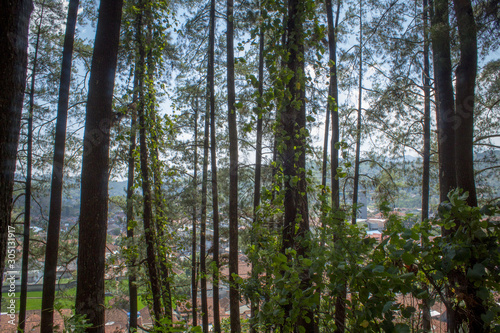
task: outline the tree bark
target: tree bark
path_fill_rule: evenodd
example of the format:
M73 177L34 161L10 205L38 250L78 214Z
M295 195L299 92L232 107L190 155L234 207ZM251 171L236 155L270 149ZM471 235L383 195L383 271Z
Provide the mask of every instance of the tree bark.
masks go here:
M455 99L456 115L455 135L456 159L455 163L457 176L457 187L468 192L467 204L471 206L477 206L477 198L474 178L473 159L473 130L475 91L477 68L477 29L472 7L471 0L454 0L454 6L457 23L460 46L460 60L456 70L456 95ZM483 316L487 311L484 301L478 296L478 287L465 277L459 280L464 282L463 287L469 297L465 298L466 308L471 310L467 312L469 332L490 332L489 328L485 327ZM473 269L473 263L471 263L469 269Z
M47 232L47 241L45 259L41 319L40 328L42 333L51 333L53 329L55 291L60 225L62 205L62 197L64 162L68 110L73 48L79 0L71 0L69 3L62 59L58 106L54 148L53 166L52 173L48 229Z
M447 196L448 192L456 187L455 156L455 132L454 128L455 124L454 98L453 94L452 77L451 54L450 49L448 1L442 0L435 0L433 4L433 12L431 15L431 34L433 57L437 108L436 106L438 133L439 167L440 202L447 201Z
M138 103L139 129L140 163L142 181L143 201L143 221L146 245L146 259L150 282L153 304L153 319L155 327L161 327L159 321L163 315L161 303L161 297L162 293L155 249L155 231L153 217L153 196L150 179L148 150L146 126L150 127L150 123L146 124L146 121L152 122L146 114L147 109L147 105L145 93L145 80L146 76L145 69L145 57L146 55L144 41L144 37L142 31L143 28L144 2L140 2L139 7L139 12L137 15L137 31L138 55L137 64L139 73L138 92L139 96Z
M197 203L198 197L197 193L198 187L198 140L198 109L199 105L198 100L198 95L196 95L196 103L194 111L194 156L193 167L194 171L193 180L193 194L194 198L193 203L192 234L192 257L191 278L192 308L193 326L197 326L197 284L197 230L196 232L197 224Z
M81 208L79 234L77 286L76 297L76 314L85 316L92 325L87 332L104 332L104 286L105 252L107 224L110 130L112 118L112 101L119 40L123 0L112 0L100 3L99 13L89 86L82 167Z
M31 74L31 80L29 98L28 123L27 136L27 151L25 193L24 222L23 239L22 265L21 280L20 309L19 307L18 332L24 332L25 328L26 315L27 295L29 261L30 239L31 205L32 164L33 146L33 123L34 101L34 97L36 77L38 54L41 30L41 26L43 21L44 3L42 3L41 8L40 18L37 29L35 49Z
M147 59L147 72L148 82L147 86L148 92L148 100L149 120L152 124L151 137L152 147L147 149L151 151L151 162L153 177L153 193L155 212L153 225L157 232L156 243L156 250L159 267L159 283L161 290L161 296L163 303L164 316L168 322L167 326L172 328L173 322L173 310L169 266L167 260L167 252L163 243L166 221L163 194L161 189L162 185L162 180L159 150L158 148L159 144L157 133L161 132L161 126L156 114L156 98L154 90L154 73L156 64L152 54L153 44L153 36L152 27L153 21L150 8L146 11L147 21L147 26L146 43L149 45Z
M338 101L338 86L337 63L337 57L336 53L337 47L337 37L336 30L338 26L340 13L341 1L337 0L337 8L336 12L335 23L333 23L333 15L331 7L331 0L328 0L330 9L327 10L328 30L328 38L333 42L329 44L330 59L333 63L330 69L330 74L329 97L333 98L333 106L329 100L329 105L332 110L332 127L331 150L331 194L332 208L336 209L340 209L339 200L339 180L336 176L339 163L339 151L336 147L336 145L340 140Z
M137 330L138 324L137 318L138 312L137 286L136 282L137 278L136 271L136 254L134 240L134 226L135 228L133 201L134 190L135 162L136 139L137 113L138 77L138 73L136 69L134 80L134 94L133 103L134 107L130 108L131 113L130 136L130 142L128 160L127 194L127 213L126 217L127 221L127 237L129 249L131 248L128 266L129 277L128 277L130 309L129 328L130 332L134 329Z
M424 121L423 125L424 135L424 141L422 155L423 159L422 172L422 213L421 220L424 221L428 219L429 203L429 192L430 170L430 142L431 138L430 133L430 73L429 50L428 14L428 4L427 0L423 0L423 25L424 51L423 55L424 59L423 79L424 95ZM423 299L422 316L422 327L425 332L431 332L431 321L429 301L428 299ZM428 290L429 286L424 282L423 288Z
M233 0L227 0L227 76L228 98L228 115L230 172L229 181L229 242L230 246L229 253L229 275L230 321L231 333L238 333L241 331L239 305L240 301L239 288L235 278L238 274L238 145L237 124L235 102L234 52L234 29Z
M362 105L362 75L363 65L362 67L363 59L363 35L362 30L363 26L362 15L362 1L359 2L360 10L359 15L360 23L359 28L360 26L359 38L360 36L359 47L359 76L358 99L357 124L356 127L356 144L354 172L353 200L352 201L353 206L352 211L352 224L356 224L358 205L359 172L360 157L361 135L361 127Z
M253 225L256 226L258 221L258 213L257 211L260 204L261 190L262 153L263 120L264 107L263 102L264 74L264 44L265 40L264 29L261 24L259 28L259 62L258 66L259 76L258 94L257 113L256 146L255 179L254 183L253 218ZM251 318L255 320L255 316L258 311L259 302L258 298L253 297L251 300ZM256 333L256 323L252 323L250 329L250 333ZM258 278L255 273L252 265L252 276L254 280ZM261 18L262 16L262 7L261 9Z
M212 192L213 226L213 258L215 265L213 273L213 290L214 332L221 333L220 321L219 302L219 273L220 269L219 256L219 215L218 192L217 169L216 143L215 104L214 68L215 64L214 60L215 54L214 50L215 46L215 0L211 0L210 11L209 53L208 62L207 80L210 110L210 132L211 170Z
M431 13L431 36L433 55L437 108L436 106L438 135L439 167L440 203L448 200L447 193L456 187L455 148L455 134L456 118L454 106L454 98L452 80L452 67L451 63L449 15L448 8L448 1L440 0L436 0L430 5ZM458 332L460 326L463 320L457 310L448 305L447 308L447 323L448 331L453 333ZM455 271L448 273L448 278L450 285L457 283L458 276ZM451 287L446 287L446 298L451 299L455 298L455 293ZM448 230L443 227L442 232L443 237L449 235L452 231Z
M0 276L3 276L5 266L8 233L11 222L12 198L17 151L26 79L29 20L32 9L32 0L20 0L16 1L2 0L0 4L0 64L0 120ZM0 289L4 280L0 279Z
M208 311L207 288L206 250L206 232L207 210L208 175L209 136L210 124L209 118L210 114L210 105L208 98L207 99L205 117L203 147L203 161L201 201L201 212L200 235L200 277L201 281L200 286L201 292L202 314L202 324L204 333L208 333ZM207 95L209 90L207 89Z
M457 187L461 188L469 193L467 203L471 206L477 206L477 198L474 177L473 158L473 138L474 134L473 126L476 76L477 74L477 30L473 12L472 5L470 0L454 0L454 6L457 19L457 23L460 46L460 60L456 70L456 93L455 104L456 116L455 135L456 159Z
M288 0L288 9L286 50L289 55L286 64L287 72L294 74L286 86L289 97L285 97L284 102L285 106L281 115L281 126L284 134L282 138L284 147L282 155L283 165L283 174L285 182L283 240L282 250L285 254L287 249L295 248L298 256L307 257L306 237L309 230L309 223L307 193L306 164L306 126L304 54L304 25L306 9L299 0ZM313 311L307 307L301 309L301 314L297 319L296 325L304 328L306 332L316 332L316 325ZM300 288L304 291L311 289L312 285L308 270L303 268L300 274L301 281ZM292 307L292 299L285 308L285 315L291 315ZM298 231L295 230L298 222Z

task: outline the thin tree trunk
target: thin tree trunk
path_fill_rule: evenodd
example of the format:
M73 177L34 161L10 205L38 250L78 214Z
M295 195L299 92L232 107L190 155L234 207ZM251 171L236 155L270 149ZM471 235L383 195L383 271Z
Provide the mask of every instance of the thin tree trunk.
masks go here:
M109 166L109 149L110 131L112 116L112 100L118 49L123 0L112 0L100 3L99 15L89 86L82 167L81 208L79 234L77 287L75 308L78 315L85 315L92 327L87 329L87 332L104 332L104 284L105 250L107 230L108 190Z
M166 252L162 250L163 245L164 233L164 226L161 221L164 219L162 212L158 218L157 216L157 229L159 235L157 245L158 249L160 270L162 293L161 295L163 300L165 310L165 318L169 320L168 326L173 328L173 312L172 299L169 268L167 262L167 256Z
M339 180L336 176L339 163L339 151L336 147L336 145L340 140L338 102L338 86L337 63L337 57L336 53L337 47L337 41L336 30L338 26L340 13L341 1L337 0L337 7L335 20L335 24L333 26L333 14L331 8L331 0L327 0L330 8L327 12L328 28L328 37L333 43L329 43L330 59L333 63L330 68L330 78L329 97L333 98L333 101L329 100L329 105L332 110L332 128L331 151L331 194L332 208L336 209L340 209L339 200Z
M331 166L331 192L332 212L335 216L340 208L339 201L339 179L336 177L339 164L339 152L336 145L339 141L339 124L338 101L338 86L337 63L337 57L336 53L337 47L337 41L336 30L338 26L340 11L341 1L337 0L337 4L335 22L333 20L333 13L331 0L326 0L328 28L329 49L330 55L330 78L328 106L332 113ZM347 284L344 284L341 294L336 298L335 305L335 318L336 332L341 333L345 331L346 305ZM337 223L343 223L339 219ZM334 235L334 242L338 241L336 240Z
M138 325L137 317L138 313L137 286L136 282L137 278L135 265L137 257L136 254L134 240L134 225L135 227L133 201L134 189L135 160L136 140L137 112L137 101L139 72L136 70L134 81L134 90L133 107L130 108L131 114L130 137L130 141L128 161L127 195L127 214L126 218L127 222L127 237L129 248L133 249L130 254L128 269L129 275L128 279L129 291L130 313L129 332L132 332L137 329Z
M215 264L213 274L213 290L214 332L221 333L220 323L219 300L219 272L220 268L219 257L219 213L218 194L217 171L216 140L215 109L214 64L215 30L215 0L211 0L210 13L209 51L208 68L207 74L210 111L210 134L211 138L210 145L211 157L212 191L213 225L213 259Z
M227 0L227 76L228 98L228 112L229 146L230 170L229 181L229 242L230 246L229 253L229 272L230 318L231 333L238 333L241 331L239 306L240 301L239 290L235 277L238 275L238 145L237 124L235 102L234 52L234 29L233 0Z
M208 311L207 288L206 252L206 231L207 211L208 165L209 143L209 136L210 124L209 120L210 108L208 98L207 100L205 116L203 150L204 150L203 157L203 161L201 203L201 212L200 235L200 268L201 286L200 284L201 292L202 314L202 324L204 333L208 333ZM209 88L207 92L208 94Z
M65 147L70 85L73 48L79 0L71 0L69 3L62 59L58 106L55 137L50 202L45 259L43 286L41 320L40 327L41 333L51 333L53 330L55 291L60 225L62 206L62 195Z
M32 8L32 1L25 0L17 1L2 1L0 5L0 64L0 120L0 241L0 277L4 273L9 227L11 223L12 197L17 152L26 79L29 21ZM3 277L0 281L0 289L3 282Z
M263 96L264 78L264 41L265 43L264 29L261 24L259 35L259 79L258 77L259 83L258 90L259 96L257 108L257 116L256 143L256 156L254 189L253 212L254 213L253 220L253 226L256 226L258 221L258 215L257 211L260 204L261 190L262 151L263 121L263 113L264 113L262 100ZM251 317L254 321L258 310L259 302L258 298L252 297L251 302ZM252 323L250 329L250 333L256 333L256 323ZM253 279L258 279L257 278L252 265L252 275ZM261 10L261 18L262 16L262 8Z
M430 75L429 52L428 27L428 5L427 0L423 0L423 24L424 46L424 71L423 75L424 97L424 135L422 177L422 221L428 220L429 202L429 191L430 169L430 86ZM425 332L431 332L431 321L429 301L428 299L423 299L423 306L422 327ZM424 288L428 290L429 286L424 282Z
M196 97L196 103L194 111L194 158L193 167L194 171L193 180L193 194L194 198L193 203L192 235L192 259L191 278L192 308L193 326L197 326L197 265L197 230L196 232L197 224L197 202L198 194L197 196L198 182L198 135L198 109L199 105L198 100L198 94Z
M423 75L424 97L424 125L423 123L424 131L423 157L422 190L422 222L428 218L429 204L429 190L430 168L430 93L430 76L429 51L428 28L428 5L427 0L423 0L424 46L424 71Z
M357 213L358 207L358 198L359 176L360 149L361 143L361 127L362 105L362 74L363 66L362 68L363 58L363 37L362 30L363 26L362 15L363 17L362 8L362 1L360 1L360 10L359 14L360 24L360 30L359 34L360 38L359 45L359 77L358 100L357 125L356 128L356 141L355 164L355 171L354 178L353 195L352 206L353 204L352 215L352 224L356 224Z
M32 164L33 134L34 92L35 88L38 54L41 29L43 19L44 3L41 6L40 20L38 26L31 78L31 84L29 97L29 101L27 139L27 163L25 189L24 227L23 234L23 250L22 257L21 288L18 327L18 332L24 332L25 328L26 314L28 273L29 263L30 237L31 205Z

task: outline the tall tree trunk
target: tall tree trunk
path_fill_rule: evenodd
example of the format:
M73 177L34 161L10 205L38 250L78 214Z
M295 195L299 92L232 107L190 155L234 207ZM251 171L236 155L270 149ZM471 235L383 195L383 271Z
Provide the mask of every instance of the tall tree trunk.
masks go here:
M254 182L253 219L253 226L256 226L258 219L258 215L257 211L260 204L261 190L262 151L263 121L263 114L264 112L263 107L264 67L264 44L265 40L264 29L262 25L259 26L259 57L258 72L259 79L258 91L257 116L256 143L255 181ZM254 321L258 308L259 301L258 298L252 297L251 302L251 317ZM252 323L250 329L250 333L256 333L256 323ZM252 275L253 279L258 279L257 278L252 265ZM261 9L261 18L262 16L262 7Z
M452 70L449 31L450 33L448 6L448 1L442 0L436 0L430 5L431 13L431 36L433 56L437 106L436 108L437 118L439 159L439 168L440 202L447 201L447 196L448 192L456 187L455 150L455 122L454 99L452 80ZM445 303L447 310L447 321L448 331L453 333L458 332L462 320L455 309L451 305L451 301ZM446 294L448 300L454 299L455 295L453 288L447 287ZM448 276L450 284L455 283L458 276L452 271ZM448 236L452 231L442 228L442 236Z
M428 4L427 0L423 0L423 21L424 29L423 27L424 41L424 51L423 55L424 59L423 79L424 95L424 121L423 125L424 135L424 140L422 156L423 156L422 175L422 222L428 218L429 206L429 191L430 169L430 139L431 141L430 132L430 71L429 56L428 23Z
M198 188L198 122L198 110L199 106L198 99L198 93L195 98L196 103L194 111L194 156L193 167L194 171L193 180L193 208L192 231L192 256L191 279L192 312L193 322L192 321L193 326L197 326L197 284L198 286L197 279L197 231L196 232L197 224L197 204L198 196L197 192Z
M130 143L128 161L127 195L127 237L130 247L134 248L134 205L133 201L134 191L134 184L135 160L134 156L136 147L136 126L137 119L136 110L132 109L132 118L130 124ZM132 251L130 260L129 261L129 272L128 283L130 306L130 329L137 329L137 286L136 282L137 280L136 267L135 269L136 262L135 251Z
M100 3L99 15L89 85L82 166L81 201L81 208L79 232L78 265L76 300L76 314L85 316L92 325L86 332L104 332L104 284L105 250L107 231L108 189L109 169L109 151L110 131L112 116L112 101L119 40L120 28L123 0L112 0Z
M133 107L130 108L131 115L130 134L130 142L128 160L127 194L127 210L126 214L127 226L127 238L129 248L133 249L130 253L128 268L129 275L128 280L129 290L130 314L129 331L137 330L138 324L137 318L138 312L137 286L136 282L137 278L136 269L136 258L137 260L134 241L134 225L135 227L133 201L134 189L135 160L136 140L137 112L138 78L139 80L137 69L136 70L134 81L134 90Z
M217 170L216 141L215 109L214 74L214 59L215 55L214 51L215 45L215 0L211 0L210 11L209 53L208 61L207 80L210 110L210 134L211 138L210 145L211 156L212 192L213 224L213 259L215 264L213 274L213 292L214 330L216 333L220 333L219 293L219 272L220 268L219 257L219 216L218 193Z
M360 6L359 18L360 22L360 30L359 35L360 39L359 44L359 76L358 99L357 126L356 127L356 140L355 163L354 168L355 168L352 206L353 204L352 213L352 224L356 224L358 205L359 172L360 157L361 135L361 127L362 105L362 75L363 65L362 67L363 59L363 35L362 31L363 27L362 15L363 17L362 8L362 0L359 4Z
M431 15L431 33L437 105L436 109L437 115L438 136L439 166L440 202L447 201L447 196L448 192L456 187L455 156L455 132L454 128L455 124L454 97L452 82L452 72L450 47L448 1L442 0L435 0L432 7L433 11Z
M477 206L477 198L474 178L473 159L473 127L475 92L475 87L477 71L477 30L473 12L472 5L470 0L454 0L454 6L457 19L457 23L460 46L460 60L456 70L456 98L455 102L456 116L455 136L456 158L457 187L461 188L469 193L467 203L471 206Z
M457 187L468 192L467 203L471 206L477 206L477 198L474 178L473 159L473 127L476 77L477 73L477 29L472 7L471 0L454 0L454 7L456 16L460 46L460 60L456 70L456 95L455 99L456 115L455 137L456 157L455 163L457 176ZM466 308L471 310L467 312L469 332L489 332L482 317L488 312L483 300L478 296L478 287L463 275L460 281L464 281L462 286L469 297L465 298ZM471 263L469 269L473 268L474 263Z
M338 104L338 86L337 63L337 57L336 53L337 47L337 39L336 30L338 26L340 11L341 1L337 0L336 14L334 23L333 16L332 4L331 0L325 0L326 5L328 26L329 53L330 67L330 80L329 89L328 106L332 114L332 127L331 150L331 197L332 213L335 215L340 208L339 201L339 179L336 177L339 164L339 152L336 146L340 139ZM337 328L336 332L344 332L345 328L346 310L345 312L346 304L347 285L345 284L339 296L337 296L335 303L335 324ZM343 223L339 219L338 223Z
M69 96L74 39L79 1L80 0L71 0L69 3L62 59L56 127L51 185L49 216L46 247L43 286L41 320L40 327L41 333L51 333L53 330L55 291L60 225L62 206L62 197L64 162Z
M288 6L287 33L286 50L289 55L286 63L288 71L294 74L286 86L289 97L285 97L284 103L285 107L281 115L281 124L284 134L283 141L284 149L282 154L283 158L283 174L285 182L283 244L283 253L286 249L295 248L298 256L307 257L306 237L309 230L309 223L307 193L306 164L306 126L304 54L304 26L306 8L300 0L288 0ZM316 324L313 312L310 307L301 308L301 313L297 319L296 325L304 328L306 332L315 332ZM299 274L301 279L300 288L304 291L312 289L312 283L307 269L303 268ZM285 316L291 315L291 299L285 309ZM299 223L298 227L296 232L296 223Z
M423 24L424 46L424 51L423 55L424 59L423 81L424 93L424 122L423 126L424 132L424 140L422 156L423 156L422 177L422 215L421 220L424 221L428 219L429 203L429 192L430 170L430 98L430 76L428 28L428 4L427 0L423 0ZM423 299L423 320L422 327L425 332L431 332L431 321L429 299ZM428 290L429 286L424 283L424 288Z
M205 117L203 147L203 160L201 202L201 212L200 235L200 281L202 313L202 324L204 333L208 333L208 311L207 288L206 252L206 231L207 211L208 165L209 143L209 136L210 124L209 120L210 110L209 102L207 97ZM207 94L209 94L209 89L207 89Z
M26 171L25 194L24 220L23 241L22 263L21 282L20 307L19 310L18 331L23 333L25 329L27 296L28 275L29 261L30 239L31 205L32 164L33 136L33 123L34 101L35 88L37 65L39 45L41 30L41 26L43 21L44 7L44 3L41 3L41 9L40 18L37 29L35 49L31 74L31 81L29 97L28 123L27 136L27 164Z
M19 0L17 1L1 1L0 6L0 64L0 120L0 276L3 276L5 264L8 233L11 222L12 198L17 151L26 79L29 20L32 9L32 0ZM0 289L4 280L0 279Z
M230 166L229 185L229 242L230 246L229 253L229 275L230 321L231 333L238 333L241 331L239 305L240 301L239 290L235 277L238 273L238 147L237 124L235 102L234 52L234 29L233 0L227 0L227 76L228 98L228 117Z
M152 144L151 151L151 160L153 175L153 193L155 210L154 227L157 232L156 245L156 249L159 266L161 294L164 308L164 314L169 323L168 326L172 328L173 320L173 313L169 266L167 262L167 252L163 243L166 222L164 200L161 188L162 184L162 180L159 150L158 148L159 144L157 133L161 131L161 126L156 114L156 98L154 90L154 79L155 63L152 52L152 46L148 48L147 62L148 90L148 99L149 118L152 124L151 139ZM146 11L147 21L147 27L146 44L153 45L152 18L151 8Z
M337 47L337 34L336 30L338 26L341 6L341 1L337 0L337 5L335 23L333 21L333 17L331 0L327 0L327 12L328 28L329 48L331 65L330 70L329 99L328 104L331 110L332 118L331 158L331 193L332 209L340 209L339 200L339 180L336 176L339 163L339 151L336 147L336 145L340 140L338 101L338 86L337 63L337 57L336 53Z
M150 179L148 150L146 126L150 126L151 120L146 113L147 109L147 105L145 93L145 81L146 77L145 68L145 54L144 37L142 31L143 26L144 2L141 1L139 5L139 12L137 15L137 30L138 56L137 63L139 74L139 93L138 105L139 127L140 164L142 180L143 202L143 221L145 234L146 248L146 258L151 288L153 304L153 315L155 327L160 327L159 321L163 315L161 304L161 287L155 248L155 231L153 217L153 196Z

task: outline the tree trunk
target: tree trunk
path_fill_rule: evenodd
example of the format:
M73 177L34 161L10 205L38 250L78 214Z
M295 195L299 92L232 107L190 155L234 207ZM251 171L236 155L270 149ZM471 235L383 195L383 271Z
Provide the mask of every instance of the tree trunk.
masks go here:
M207 288L206 252L206 231L207 211L208 165L209 143L209 136L210 124L209 120L210 108L208 98L207 99L206 110L205 114L204 135L203 147L204 151L203 157L203 161L201 203L201 212L200 235L200 273L201 283L200 287L201 291L202 315L202 324L204 333L208 333L208 311ZM209 89L207 91L208 94Z
M197 326L197 264L197 234L196 230L197 226L197 203L198 197L197 193L198 187L198 140L198 109L199 105L198 100L198 95L196 95L196 103L194 111L194 156L193 167L194 171L193 180L193 194L194 198L193 203L192 235L192 257L191 278L192 308L193 326Z
M327 0L327 4L331 8L327 10L328 30L328 39L333 43L329 43L330 59L333 63L330 68L330 76L329 97L334 99L333 100L329 99L329 107L331 108L332 118L331 158L331 193L332 209L340 209L339 200L339 180L336 176L339 163L339 151L336 147L336 144L340 141L339 136L340 131L339 128L338 95L337 55L336 57L337 41L336 30L338 26L340 13L341 1L337 0L337 7L335 20L335 24L333 26L333 15L331 7L331 0Z
M130 141L128 161L127 195L127 235L128 245L131 250L128 266L129 278L128 276L130 311L129 331L137 330L138 324L137 319L138 311L137 286L136 282L137 278L136 271L136 259L137 259L134 241L134 225L135 227L133 201L134 189L135 160L136 140L137 112L136 108L137 106L138 84L139 74L136 68L134 80L134 91L133 106L130 110L131 114L130 137Z
M435 0L431 17L431 35L434 67L435 85L436 89L438 138L439 164L440 202L447 201L447 196L448 192L456 187L455 156L455 120L454 101L452 81L452 72L450 46L448 8L448 1L442 0Z
M33 137L33 123L34 101L34 96L36 77L38 55L39 45L44 8L44 2L41 6L40 20L38 24L36 39L35 50L31 75L31 83L29 97L28 124L27 135L27 161L26 172L25 195L24 221L22 263L20 303L18 325L18 331L24 332L25 328L27 297L28 274L29 262L30 240L31 204L32 165Z
M142 31L143 25L144 3L141 1L137 19L137 30L138 56L137 63L139 74L139 96L138 105L139 127L140 164L142 180L143 202L143 218L146 246L146 258L149 277L150 281L153 304L153 315L155 327L160 327L159 320L163 317L163 313L161 305L161 287L155 248L155 231L153 217L153 196L150 179L148 149L146 127L151 125L151 119L146 115L147 107L147 103L145 93L145 80L146 76L145 69L145 49Z
M168 322L168 326L172 328L173 320L173 313L169 266L167 260L167 253L163 244L164 234L164 229L166 224L165 210L162 189L161 191L162 182L161 167L159 157L158 140L157 133L161 131L161 126L156 114L155 105L156 107L156 97L154 91L154 73L156 64L153 57L152 50L153 41L151 8L146 12L147 18L147 28L146 43L149 45L147 58L148 96L149 121L153 124L151 134L152 147L148 149L151 151L151 161L153 176L153 194L155 210L154 227L157 231L156 244L156 250L159 266L159 283L161 290L161 296L163 301L164 315Z
M337 64L337 58L336 54L337 46L337 40L336 31L338 24L340 12L341 1L337 1L336 15L334 23L333 16L332 4L331 0L325 0L326 5L328 26L328 30L330 70L330 81L329 88L328 107L332 114L331 163L331 198L332 212L335 216L336 212L340 209L339 200L339 180L336 176L339 163L339 152L335 145L339 142L339 124L338 101L338 87ZM345 302L347 290L347 285L344 285L341 295L337 296L335 303L335 319L336 331L341 333L345 331L346 307Z
M428 23L428 5L427 0L423 0L423 23L424 51L423 55L424 59L423 82L424 92L424 122L423 126L424 134L424 140L422 156L423 157L422 176L422 213L421 220L424 221L428 219L429 203L429 192L430 170L430 142L431 138L430 133L430 71L429 56ZM431 321L429 301L428 299L424 299L422 308L423 313L422 320L422 327L425 332L431 332ZM424 282L424 287L427 291L430 287Z
M60 225L62 205L62 197L64 162L69 96L74 39L79 1L80 0L71 0L69 3L62 59L58 106L54 148L53 167L52 172L50 202L45 259L41 318L40 329L42 333L51 333L53 330L53 325L56 277L59 242Z
M476 76L477 72L477 30L473 12L472 5L470 0L454 0L454 6L457 19L458 32L460 45L460 60L456 70L456 98L455 102L456 116L455 136L456 158L457 187L461 188L469 193L467 203L471 206L477 206L477 198L474 178L473 159L473 126Z
M353 204L352 213L352 224L356 224L358 205L359 172L360 157L361 135L361 127L362 105L362 74L363 66L362 68L363 58L363 37L362 30L363 26L362 15L362 1L360 1L360 10L359 14L360 24L360 30L359 34L360 38L359 45L359 77L358 100L357 125L356 128L356 141L355 162L354 169L355 167L354 181L352 206Z
M2 1L0 5L0 64L0 120L0 251L0 276L3 277L6 254L8 233L11 222L12 198L17 151L26 79L29 20L32 9L32 1L26 0ZM0 279L0 289L4 280Z
M456 70L456 98L455 103L457 120L455 130L456 159L455 163L457 176L457 187L461 188L469 193L467 203L471 206L477 206L477 198L474 178L473 159L473 130L475 89L477 70L477 29L470 0L454 0L454 6L457 22L460 47L460 60ZM468 296L465 300L467 310L471 309L468 313L468 326L469 332L490 332L485 326L483 318L487 311L483 300L478 296L478 287L465 277L460 280L465 282L462 287L466 290ZM474 268L472 262L468 269Z
M86 332L104 332L104 286L105 250L107 230L108 189L109 167L109 151L110 131L112 116L112 102L115 72L116 68L123 0L110 0L100 4L99 13L89 86L82 167L81 202L81 208L79 234L77 288L76 295L76 314L85 316L92 325Z
M230 166L229 185L229 241L230 245L229 254L229 275L230 321L231 333L238 333L241 331L239 305L240 301L239 290L235 277L238 273L238 147L237 124L235 102L234 52L234 29L233 0L227 0L227 76L228 98L228 117Z
M215 54L214 50L215 44L215 0L211 0L210 11L209 53L208 62L207 80L209 97L210 113L210 134L211 138L210 145L211 157L212 189L213 226L213 259L215 264L213 274L213 292L214 332L221 333L220 323L219 302L219 272L220 268L219 257L219 214L218 193L217 170L216 141L215 109L214 74L214 60Z
M285 97L284 103L285 107L281 115L281 126L284 133L283 142L284 147L282 155L283 163L283 174L285 182L284 213L283 240L283 252L286 253L286 249L295 248L298 256L307 257L307 249L305 242L309 228L306 169L306 126L304 54L304 26L306 7L298 0L288 0L288 7L287 32L286 50L289 55L286 63L287 71L294 74L286 86L289 97ZM310 307L301 308L301 314L297 319L296 325L304 328L306 332L316 332L316 326L314 314ZM301 280L300 287L304 292L313 286L308 272L305 267L300 273ZM291 315L291 299L285 309L285 316ZM299 223L297 232L295 226Z
M258 221L258 215L257 211L260 204L261 190L262 151L263 121L263 113L264 113L262 100L263 96L264 68L264 44L265 40L264 29L261 24L260 28L259 39L259 75L259 84L258 89L259 97L257 105L257 116L256 143L256 156L254 189L253 212L254 213L253 220L254 227ZM251 317L254 321L258 308L259 300L254 297L251 300ZM252 324L250 328L250 333L256 333L255 324ZM257 277L252 266L252 275L253 279L257 279ZM262 16L262 8L261 10L261 18Z
M455 120L454 101L452 81L452 72L449 31L450 31L448 8L448 1L440 0L436 0L430 8L432 10L431 17L431 32L437 105L436 109L437 115L439 166L440 202L447 201L447 196L448 192L456 187L455 150ZM457 332L461 324L462 320L451 306L447 306L447 324L449 332ZM456 283L458 276L452 271L448 276L450 284ZM449 286L446 290L446 295L448 299L454 299L455 293ZM452 232L442 227L442 236L448 235Z

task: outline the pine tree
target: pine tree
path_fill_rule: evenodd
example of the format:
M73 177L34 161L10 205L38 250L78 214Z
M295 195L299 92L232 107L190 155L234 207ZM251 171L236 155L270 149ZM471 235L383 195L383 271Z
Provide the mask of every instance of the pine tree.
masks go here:
M55 295L55 290L57 263L59 246L59 237L62 206L62 193L64 161L66 142L66 133L71 75L72 60L74 40L79 0L71 0L69 4L64 43L59 92L59 98L54 148L53 167L52 172L49 223L47 233L47 244L45 256L44 277L42 300L41 325L41 332L46 333L52 332L53 326L53 314Z
M78 269L75 314L85 316L92 325L87 332L104 332L104 285L105 251L107 228L108 189L109 165L109 138L112 115L112 103L115 72L116 68L120 28L123 0L112 0L105 2L101 2L99 13L89 86L82 166L81 203L78 255Z
M0 69L0 189L0 274L3 276L5 266L7 238L11 221L12 198L17 151L26 78L29 20L32 9L32 1L26 0L2 1L0 5L0 60L2 64Z

